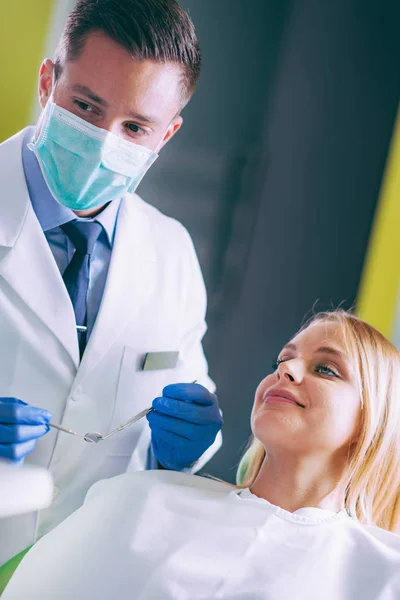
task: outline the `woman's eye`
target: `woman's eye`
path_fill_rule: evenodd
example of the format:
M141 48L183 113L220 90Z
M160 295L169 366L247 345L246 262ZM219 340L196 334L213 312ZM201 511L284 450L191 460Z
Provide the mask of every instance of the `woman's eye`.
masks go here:
M320 373L324 375L331 375L337 377L339 377L339 374L334 370L326 365L322 365L322 364L316 366L316 370Z
M278 358L278 357L274 359L272 363L272 368L275 372L281 363L286 361L287 359Z

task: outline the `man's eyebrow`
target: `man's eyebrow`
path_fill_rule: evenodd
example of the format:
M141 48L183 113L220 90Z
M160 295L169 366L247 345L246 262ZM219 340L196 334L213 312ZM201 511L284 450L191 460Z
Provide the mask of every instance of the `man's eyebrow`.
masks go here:
M127 113L127 116L131 118L134 121L139 121L139 122L144 124L156 126L160 124L160 120L155 117L150 115L145 115L132 111Z
M76 92L84 94L88 98L94 102L106 108L110 106L108 102L96 94L88 87L80 84L76 84L72 86L72 90ZM127 113L127 116L134 121L138 121L144 124L156 126L160 124L160 120L155 117L150 115L144 115L134 111L132 111Z
M108 102L103 99L96 94L86 86L80 84L76 84L72 86L72 90L83 94L90 99L98 104L102 106L107 107L109 106Z

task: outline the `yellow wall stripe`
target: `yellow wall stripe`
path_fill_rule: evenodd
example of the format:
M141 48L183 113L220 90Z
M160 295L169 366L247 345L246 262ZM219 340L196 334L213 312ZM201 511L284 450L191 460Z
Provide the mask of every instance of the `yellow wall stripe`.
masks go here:
M375 327L386 336L393 339L400 280L400 110L399 110L390 148L377 211L369 244L357 302L357 312L360 317Z
M1 3L0 12L0 57L2 84L2 92L0 96L0 142L14 134L29 123L33 98L37 84L38 73L41 62L46 41L53 8L53 0L9 0Z

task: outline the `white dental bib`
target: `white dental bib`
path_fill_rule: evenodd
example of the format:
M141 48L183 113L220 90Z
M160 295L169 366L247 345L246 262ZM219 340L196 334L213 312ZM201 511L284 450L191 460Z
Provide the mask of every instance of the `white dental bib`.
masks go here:
M91 489L83 506L38 542L23 560L5 591L2 600L41 599L70 599L195 600L200 599L263 600L393 600L400 597L400 537L376 528L361 526L344 513L335 514L321 509L305 508L292 514L252 495L247 489L241 492L223 483L191 475L166 471L149 471L123 475L97 483Z

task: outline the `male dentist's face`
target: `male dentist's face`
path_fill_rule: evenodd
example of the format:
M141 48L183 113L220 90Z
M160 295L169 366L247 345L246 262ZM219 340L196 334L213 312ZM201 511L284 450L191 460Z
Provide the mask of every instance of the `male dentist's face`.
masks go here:
M180 86L182 75L181 68L173 63L161 63L153 61L137 61L121 46L100 32L92 32L87 38L80 56L73 62L67 61L64 65L60 76L56 83L53 100L57 105L75 114L93 125L111 132L120 137L158 152L180 128L183 120L178 114L182 105ZM41 66L39 81L39 97L43 109L52 93L52 78L54 65L50 59L46 59Z

